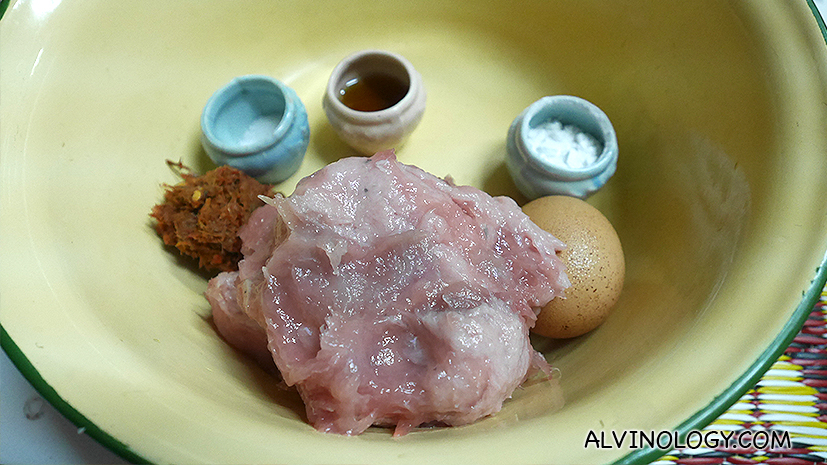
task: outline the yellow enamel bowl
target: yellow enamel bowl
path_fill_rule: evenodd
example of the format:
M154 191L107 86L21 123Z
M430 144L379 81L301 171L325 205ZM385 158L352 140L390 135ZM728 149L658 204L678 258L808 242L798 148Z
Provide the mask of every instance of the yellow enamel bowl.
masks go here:
M652 460L667 451L654 448L598 447L589 437L623 431L690 431L711 422L760 378L800 328L827 278L827 49L824 25L806 1L704 0L690 2L537 0L439 1L194 1L21 0L6 4L0 32L1 155L0 314L3 348L40 391L84 430L129 460L165 463L590 463ZM390 50L407 57L422 74L430 101L423 120L399 153L399 160L499 195L518 195L504 165L506 132L514 116L544 95L577 95L601 107L614 123L621 152L616 175L589 201L607 215L619 233L627 259L626 285L617 308L602 328L569 342L534 341L560 371L564 405L558 409L549 382L519 389L500 413L469 426L418 430L398 440L378 427L356 438L318 433L307 424L298 395L280 390L275 380L217 338L204 297L207 278L161 245L147 214L162 197L162 183L177 182L164 160L181 161L201 171L210 167L199 141L199 114L210 95L236 75L269 74L294 88L307 107L311 130L309 150L300 171L278 187L289 194L300 178L352 152L335 136L320 108L326 81L335 64L353 51L371 48Z

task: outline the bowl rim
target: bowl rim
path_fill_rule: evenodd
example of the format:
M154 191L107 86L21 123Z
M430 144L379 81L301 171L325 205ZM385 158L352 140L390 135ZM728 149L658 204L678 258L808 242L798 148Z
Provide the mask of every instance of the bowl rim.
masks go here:
M803 326L827 284L827 251L808 288L804 292L801 300L779 333L753 364L732 383L724 392L717 396L705 407L698 411L673 429L683 439L689 431L703 428L724 413L736 401L758 382L768 369L783 353ZM36 391L72 423L109 450L131 463L146 464L154 463L130 449L127 445L105 431L63 399L60 395L40 374L0 324L0 346L15 366ZM669 450L645 447L631 452L612 463L623 464L649 463L666 454Z
M724 413L751 388L755 386L769 369L785 351L801 329L811 313L821 294L827 285L827 251L809 286L804 292L802 298L789 319L769 345L749 367L725 390L704 407L673 429L683 441L689 431L702 429ZM612 463L623 464L649 463L666 454L668 450L645 447L634 451ZM827 34L822 26L826 41Z
M803 326L827 284L827 250L801 299L790 317L769 345L749 367L731 383L729 387L709 403L673 429L683 439L689 431L703 428L725 412L738 399L757 383L770 367L783 353ZM0 346L16 368L41 396L72 423L109 450L131 463L148 464L154 463L131 450L129 446L108 433L101 428L67 402L42 376L0 323ZM669 450L646 447L634 450L612 463L621 464L649 463L666 454ZM827 43L827 26L813 0L805 0L816 21L826 45ZM0 20L2 20L12 0L0 0Z

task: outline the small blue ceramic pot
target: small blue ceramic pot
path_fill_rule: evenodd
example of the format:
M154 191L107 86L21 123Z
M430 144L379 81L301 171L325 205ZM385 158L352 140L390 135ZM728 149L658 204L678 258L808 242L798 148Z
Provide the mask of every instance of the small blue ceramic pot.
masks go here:
M283 181L295 173L302 163L309 141L309 125L305 107L293 90L276 79L260 75L247 75L236 78L212 95L205 106L201 117L202 143L207 154L217 165L230 165L263 182L273 184Z
M561 95L544 97L526 108L512 123L508 131L506 164L513 180L521 192L530 200L549 195L567 195L584 199L602 187L615 172L618 154L618 146L615 132L611 123L605 113L592 103L578 97ZM557 121L564 125L578 128L582 132L591 136L603 148L594 162L588 166L573 168L535 152L527 139L529 131L551 121Z

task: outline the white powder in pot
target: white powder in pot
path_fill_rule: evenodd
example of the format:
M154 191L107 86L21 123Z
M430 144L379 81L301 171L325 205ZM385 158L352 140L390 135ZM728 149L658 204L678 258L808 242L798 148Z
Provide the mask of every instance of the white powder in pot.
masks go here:
M269 140L273 135L281 120L281 115L263 115L252 121L243 134L238 142L241 145L255 145L264 140Z
M550 163L563 166L572 169L580 169L588 167L596 162L603 149L602 144L590 135L571 125L564 125L559 121L553 120L529 129L525 140L528 149L538 157Z

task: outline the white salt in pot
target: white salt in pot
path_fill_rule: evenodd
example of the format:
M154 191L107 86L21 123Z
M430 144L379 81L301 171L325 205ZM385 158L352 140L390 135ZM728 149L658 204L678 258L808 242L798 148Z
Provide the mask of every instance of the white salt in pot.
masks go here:
M518 189L530 200L549 195L567 195L584 199L600 189L616 171L618 147L615 131L607 115L595 105L579 97L563 95L543 97L525 109L512 123L508 131L506 165ZM538 144L529 138L532 132L551 122L558 122L568 129L581 132L597 143L598 150L593 161L585 166L572 166L564 162L564 157L557 157L538 151Z
M305 107L295 91L277 79L262 75L246 75L237 77L213 94L206 103L201 116L202 144L209 158L218 165L228 165L240 170L262 182L276 184L292 176L301 165L309 142L309 124Z
M330 76L323 99L323 107L330 124L342 140L362 154L371 155L381 150L395 148L401 145L418 125L424 113L426 102L426 92L420 75L409 61L396 53L379 50L363 50L346 57L335 67ZM350 86L359 81L377 75L396 82L403 90L385 106L366 110L356 105L348 106L344 97Z

